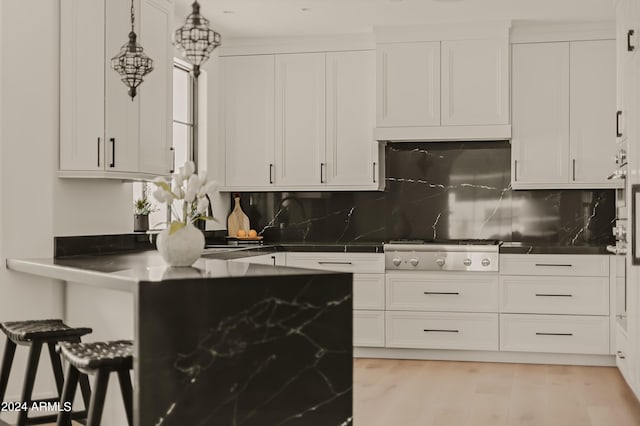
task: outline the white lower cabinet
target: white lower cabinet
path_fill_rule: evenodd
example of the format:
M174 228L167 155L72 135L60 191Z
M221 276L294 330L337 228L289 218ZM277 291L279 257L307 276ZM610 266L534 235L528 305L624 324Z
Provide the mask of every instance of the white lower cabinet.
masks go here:
M386 311L386 346L397 348L455 349L476 350L498 350L498 314L476 313L427 312L406 311L408 312Z
M286 264L290 267L295 267L353 273L353 346L358 347L385 347L385 290L384 253L350 253L320 252L288 252L286 256Z
M500 350L507 351L541 352L554 353L590 354L609 354L609 316L537 315L500 314Z
M357 347L383 347L385 344L385 318L384 311L368 310L354 310L353 317L353 345Z

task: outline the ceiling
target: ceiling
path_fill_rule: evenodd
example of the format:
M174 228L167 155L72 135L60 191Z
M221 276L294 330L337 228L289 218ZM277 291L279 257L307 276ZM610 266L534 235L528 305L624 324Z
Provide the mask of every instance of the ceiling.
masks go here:
M419 25L440 22L461 22L475 20L553 20L564 21L615 20L614 0L200 0L202 14L211 21L211 26L225 38L299 36L348 34L371 32L373 26ZM189 12L192 0L176 0L176 24L181 25Z

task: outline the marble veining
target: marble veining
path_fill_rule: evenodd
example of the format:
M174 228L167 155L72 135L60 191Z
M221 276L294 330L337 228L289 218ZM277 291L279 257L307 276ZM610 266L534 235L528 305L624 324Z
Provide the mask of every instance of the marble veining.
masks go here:
M615 195L613 190L512 190L511 185L510 145L507 141L479 142L389 143L386 149L386 186L384 192L350 192L242 193L243 208L268 242L375 242L404 239L416 240L453 239L491 239L571 246L605 246L613 242L611 228L615 218Z
M141 366L140 374L143 383L156 384L158 391L140 401L145 413L155 412L153 419L145 418L143 424L166 425L296 425L315 426L352 424L352 380L351 314L352 302L350 274L331 274L322 276L286 277L282 281L248 280L224 283L197 289L189 283L181 283L184 292L197 291L198 297L176 313L151 319L142 329L153 336L158 327L178 321L173 327L180 330L180 321L194 320L198 325L197 329L186 329L184 335L169 342L147 344L152 338L142 339L140 351L160 354ZM161 306L168 301L168 289L151 286L141 291L141 303Z

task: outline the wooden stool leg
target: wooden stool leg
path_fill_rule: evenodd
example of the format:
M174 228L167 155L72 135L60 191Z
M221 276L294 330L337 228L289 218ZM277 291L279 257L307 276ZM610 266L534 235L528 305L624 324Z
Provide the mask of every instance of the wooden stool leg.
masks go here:
M0 372L0 402L4 401L4 399L7 387L16 348L16 344L9 339L7 339L3 358L2 365Z
M129 371L127 370L118 370L118 377L120 385L123 400L129 426L133 426L133 398L131 381Z
M53 372L55 379L58 392L58 397L61 398L62 396L63 387L64 379L61 361L59 355L56 353L55 348L56 342L49 342L47 343L52 366Z
M60 408L64 410L66 401L73 404L79 376L80 374L76 368L69 364L67 371L67 376L64 385L60 402L63 406ZM71 426L71 411L61 411L59 412L56 425L59 426Z
M104 369L98 369L94 383L94 388L91 397L89 408L89 414L88 414L86 426L99 426L101 421L105 398L110 372Z
M91 395L91 391L89 383L88 376L84 374L82 374L79 379L79 380L84 407L84 408L86 412L89 408Z
M42 342L33 342L30 347L25 378L23 388L21 399L21 403L26 403L28 406L31 405L31 399L41 352L42 346ZM20 410L18 416L16 426L25 426L28 414L28 410Z

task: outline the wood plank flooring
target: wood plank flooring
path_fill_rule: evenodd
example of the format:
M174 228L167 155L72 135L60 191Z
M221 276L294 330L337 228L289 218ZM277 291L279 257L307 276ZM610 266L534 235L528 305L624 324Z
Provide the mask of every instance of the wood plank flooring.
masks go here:
M640 404L615 367L595 367L463 362L367 359L355 359L354 364L354 426L361 426L543 426L640 426Z

